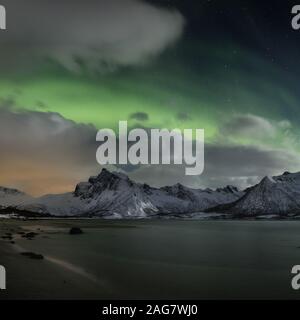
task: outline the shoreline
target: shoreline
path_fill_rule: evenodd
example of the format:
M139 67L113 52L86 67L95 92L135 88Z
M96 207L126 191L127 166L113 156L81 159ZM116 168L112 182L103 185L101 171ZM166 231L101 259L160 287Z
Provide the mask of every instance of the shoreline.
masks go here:
M5 266L7 270L7 290L0 292L0 300L14 300L23 299L28 300L35 299L48 299L53 298L51 293L55 292L55 299L99 299L107 297L113 297L110 290L105 289L105 294L102 293L103 282L92 274L85 270L85 268L55 256L48 255L47 250L47 246L39 251L36 250L34 243L37 242L43 247L43 240L54 238L61 234L66 234L69 229L68 225L50 227L44 224L37 224L31 222L44 222L35 220L23 221L21 227L16 224L19 220L5 220L7 223L0 225L1 236L5 233L11 233L13 243L9 240L0 238L0 264ZM19 232L29 233L34 231L39 233L33 238L22 238ZM42 255L42 260L31 259L24 253L30 253ZM10 222L13 222L12 226Z
M210 216L202 217L178 217L174 216L150 217L113 218L93 217L61 217L57 216L47 217L22 217L8 216L6 217L0 216L0 222L9 220L20 221L85 221L118 222L131 221L135 222L142 221L300 221L300 215L294 216L283 216L265 215L253 216L239 217L241 216L236 217L222 215L216 216L208 217Z

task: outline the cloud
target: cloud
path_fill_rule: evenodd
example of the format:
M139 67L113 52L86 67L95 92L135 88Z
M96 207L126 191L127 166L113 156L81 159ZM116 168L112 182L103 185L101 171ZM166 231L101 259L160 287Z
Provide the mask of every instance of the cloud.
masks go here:
M230 120L224 123L220 130L220 134L228 136L235 136L247 138L252 137L250 138L256 137L263 138L274 137L275 133L276 133L276 129L275 125L265 118L250 114L244 115L237 115L233 116Z
M137 112L135 113L134 113L130 115L130 119L134 119L140 121L147 121L149 119L149 115L147 113L143 112Z
M263 147L267 150L269 146L276 146L283 149L290 150L299 150L300 145L298 139L297 129L292 126L291 122L285 119L279 121L251 114L234 114L231 118L221 122L219 129L219 134L216 136L215 141L223 144L241 144L241 143L250 145L250 144Z
M253 146L207 144L205 148L205 167L203 175L197 176L185 176L185 165L169 165L141 166L134 171L129 172L129 176L135 180L141 182L145 182L151 185L158 186L171 185L178 182L191 187L198 188L200 187L205 188L207 187L214 188L231 184L243 189L258 182L264 175L273 175L280 174L287 170L292 171L299 169L300 157L298 154L279 149L263 149Z
M292 171L299 170L300 155L294 152L279 148L262 148L252 145L223 145L216 144L212 145L208 145L205 154L206 160L205 162L206 166L204 174L201 178L205 184L211 187L216 187L221 184L233 184L238 186L241 188L247 187L258 181L263 177L267 175L273 175L280 174L287 170Z
M39 194L64 192L73 190L76 183L80 181L84 181L91 175L95 175L101 170L101 166L96 162L96 151L99 144L96 141L96 128L91 125L79 124L65 118L58 113L17 110L13 108L13 101L8 100L0 105L0 185L18 188L32 194ZM254 145L244 145L219 142L205 144L205 166L204 173L199 176L185 176L185 165L164 165L122 166L121 170L126 170L128 175L136 181L156 186L172 185L179 182L190 187L201 188L211 187L215 188L229 184L235 185L243 189L258 182L263 176L280 174L285 171L299 171L300 155L288 149L259 147Z
M294 149L289 147L294 143L290 122L285 120L279 121L273 121L254 115L247 114L245 115L235 115L230 119L221 124L220 133L213 142L206 142L205 147L205 167L202 176L185 176L185 166L175 165L141 166L134 170L130 169L130 176L138 181L143 182L157 186L169 185L179 182L191 187L206 187L215 188L231 184L235 185L243 189L258 182L264 175L275 175L280 174L285 171L299 171L300 155ZM244 144L235 141L234 138L249 138L248 144ZM276 140L276 144L272 143L260 143L264 138ZM278 139L279 133L284 133L281 142Z
M32 0L21 1L13 0L3 0L3 4L8 6L9 14L9 23L7 32L1 34L0 43L5 44L5 48L1 51L0 58L10 62L11 67L16 60L23 65L31 58L35 62L36 57L50 57L72 72L79 72L86 70L93 72L112 71L119 67L125 66L137 66L142 65L154 58L179 39L183 32L184 26L184 18L178 11L156 6L141 0L103 0L73 1L71 5L68 0L50 1L42 0L38 1Z
M6 107L0 106L0 148L1 152L0 163L0 184L19 188L33 194L42 194L52 192L63 192L72 190L77 182L85 179L90 175L99 171L100 167L96 164L95 153L97 147L95 139L96 133L96 129L92 125L79 124L66 119L59 114L50 112L18 111L14 110L10 107Z
M177 115L177 119L181 120L182 121L187 121L191 119L188 113L184 112L179 112Z

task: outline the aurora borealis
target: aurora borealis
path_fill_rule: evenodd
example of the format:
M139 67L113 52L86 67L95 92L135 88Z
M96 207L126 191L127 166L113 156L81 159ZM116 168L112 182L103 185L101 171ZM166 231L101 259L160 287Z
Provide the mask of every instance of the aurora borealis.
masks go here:
M300 45L300 33L293 30L290 25L292 4L282 1L272 1L272 6L255 1L227 1L156 1L127 0L74 2L75 18L80 18L80 7L83 13L77 30L71 19L63 19L67 11L57 12L58 26L65 26L60 34L56 34L42 18L45 13L35 0L28 1L28 10L22 13L16 9L22 2L14 0L7 8L11 18L6 34L0 33L1 58L0 91L1 104L0 109L2 124L0 144L3 155L0 165L0 185L13 186L33 194L70 191L75 183L99 171L95 158L96 147L93 130L108 127L116 130L119 120L127 120L132 127L163 128L205 128L207 154L204 174L191 180L174 167L147 167L129 171L133 179L157 185L180 182L196 187L215 187L231 183L244 187L265 175L281 173L286 170L299 170L300 148L298 140L300 115L298 81L300 70L296 60ZM29 18L42 27L35 33L29 23L28 32L18 30ZM18 136L16 126L24 127L23 137ZM106 9L105 14L97 13L98 4ZM54 131L53 121L62 125ZM51 8L50 1L43 2ZM24 142L29 147L23 151ZM95 20L90 12L95 12Z

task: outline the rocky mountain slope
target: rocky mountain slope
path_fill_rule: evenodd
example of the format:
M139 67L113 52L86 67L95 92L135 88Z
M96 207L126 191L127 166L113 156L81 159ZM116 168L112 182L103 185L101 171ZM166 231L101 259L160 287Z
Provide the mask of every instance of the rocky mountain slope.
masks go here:
M152 217L157 215L184 217L188 214L201 212L229 214L239 217L244 217L264 215L279 215L283 216L300 214L300 173L285 173L279 176L263 178L261 182L254 186L247 189L243 192L232 186L215 190L207 189L192 189L179 184L161 188L154 188L147 185L134 182L122 173L112 172L103 169L98 176L90 177L88 181L79 183L73 192L56 195L48 195L38 198L33 198L17 190L0 187L0 210L4 213L12 211L36 215L71 216L91 216L107 218L139 218Z
M33 198L18 190L9 188L0 187L0 209L1 209L12 206L16 206L33 200Z
M28 211L41 214L49 214L57 216L90 216L123 218L134 217L147 217L162 214L182 214L194 212L200 212L215 206L232 202L240 198L244 194L231 186L221 189L214 190L208 189L191 189L179 184L170 187L154 188L144 184L135 183L122 173L110 172L104 168L99 175L77 185L74 192L57 195L48 195L38 198L25 198L14 205L10 202L9 205L14 207L19 210ZM8 202L0 200L0 204Z
M208 209L209 212L215 212L230 213L241 216L273 215L277 215L300 214L300 173L293 173L285 172L283 175L263 178L261 182L253 187L249 188L241 198L231 204L220 205L215 208Z

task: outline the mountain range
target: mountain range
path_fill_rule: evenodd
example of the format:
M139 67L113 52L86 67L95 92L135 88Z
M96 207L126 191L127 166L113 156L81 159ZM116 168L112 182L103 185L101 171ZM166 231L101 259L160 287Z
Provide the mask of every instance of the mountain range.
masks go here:
M272 177L264 177L259 184L249 188L244 191L244 195L239 199L231 203L223 204L207 210L209 212L215 212L230 213L239 216L275 215L283 216L292 215L298 215L300 212L300 173L292 173L286 172L281 175Z
M35 198L15 189L0 187L0 214L6 214L11 213L29 216L91 217L112 218L140 218L163 217L195 217L200 213L209 215L216 214L228 214L239 217L244 217L264 215L278 215L283 216L300 214L300 173L291 173L287 172L279 176L263 178L261 182L254 186L242 191L233 186L215 189L192 189L180 184L159 188L155 188L145 184L136 183L123 173L113 172L103 169L98 176L90 177L88 181L79 183L73 192L54 195L47 195Z

